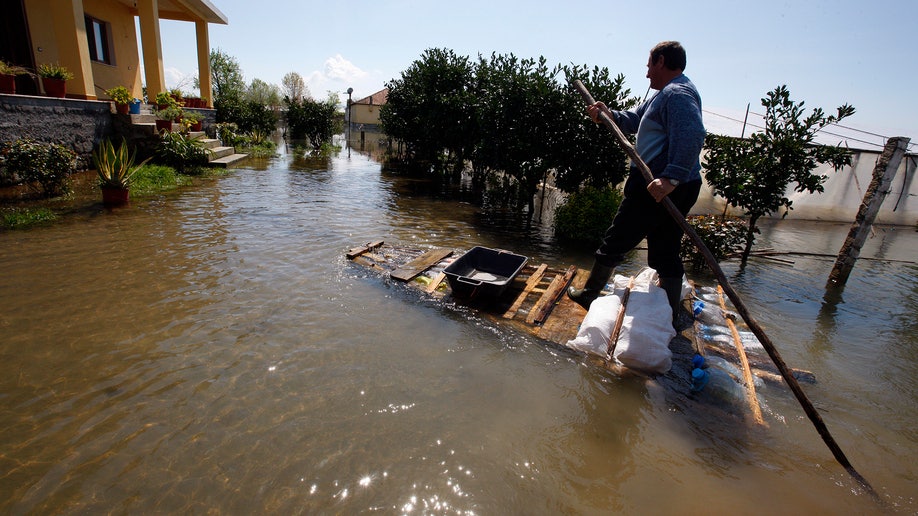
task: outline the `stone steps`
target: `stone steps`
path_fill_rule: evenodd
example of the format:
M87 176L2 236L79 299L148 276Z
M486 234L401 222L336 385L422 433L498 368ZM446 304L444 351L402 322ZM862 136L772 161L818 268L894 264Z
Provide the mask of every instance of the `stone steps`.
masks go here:
M225 168L247 158L248 154L236 153L234 147L228 146L223 146L219 139L208 138L204 131L189 132L190 137L198 139L202 142L205 148L210 150L208 162L209 166ZM153 107L149 105L141 105L140 114L130 114L130 124L135 134L152 137L157 134L156 125L156 117L153 113ZM181 130L180 124L172 123L172 131Z

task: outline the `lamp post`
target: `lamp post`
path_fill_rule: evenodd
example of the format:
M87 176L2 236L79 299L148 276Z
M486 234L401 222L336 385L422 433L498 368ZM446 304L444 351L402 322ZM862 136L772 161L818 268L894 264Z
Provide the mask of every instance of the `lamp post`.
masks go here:
M348 145L349 147L351 124L351 107L352 103L351 96L353 92L353 88L349 87L346 91L348 95L347 108L347 137Z

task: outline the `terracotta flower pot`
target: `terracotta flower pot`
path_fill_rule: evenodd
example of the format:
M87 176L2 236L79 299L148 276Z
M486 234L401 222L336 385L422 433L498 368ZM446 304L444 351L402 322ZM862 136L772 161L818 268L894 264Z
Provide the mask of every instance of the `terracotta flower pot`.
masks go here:
M16 76L7 74L0 74L0 93L9 94L15 94L15 80Z
M157 119L155 121L157 132L162 132L160 131L165 130L171 133L172 127L172 120L165 120Z
M126 188L102 187L103 205L107 207L115 207L127 205L129 202L129 190Z
M129 104L122 104L116 103L116 110L118 114L126 115L129 114L130 106Z
M62 79L58 79L46 77L41 78L42 85L47 96L60 98L64 98L66 94L66 81Z

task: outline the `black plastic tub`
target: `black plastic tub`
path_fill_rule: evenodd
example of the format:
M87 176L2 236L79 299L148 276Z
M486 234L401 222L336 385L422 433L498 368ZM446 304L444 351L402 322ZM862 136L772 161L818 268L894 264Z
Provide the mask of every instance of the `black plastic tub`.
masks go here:
M461 297L496 297L502 294L526 264L529 258L506 251L476 246L445 268L444 272L454 295Z

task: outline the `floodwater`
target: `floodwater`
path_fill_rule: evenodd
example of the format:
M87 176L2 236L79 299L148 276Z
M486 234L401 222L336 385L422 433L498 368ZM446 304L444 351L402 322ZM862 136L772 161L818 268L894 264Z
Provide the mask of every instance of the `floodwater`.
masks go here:
M553 265L590 265L590 255L556 248L542 229L529 231L427 190L424 183L387 174L365 153L347 149L327 160L297 156L283 150L275 160L254 161L229 175L121 210L76 215L49 227L0 234L0 514L213 513L242 514L355 513L472 514L647 513L917 513L918 399L918 235L913 228L877 228L842 294L825 299L824 283L834 261L829 256L795 255L753 259L744 271L726 263L726 273L790 366L814 372L819 381L802 386L854 467L873 484L883 503L878 505L838 464L790 392L781 386L761 390L767 426L751 426L742 419L710 410L654 380L618 377L574 355L482 320L463 308L421 296L344 259L346 249L375 240L420 247L498 246ZM848 225L788 220L766 224L758 246L834 256L846 235ZM622 269L639 270L645 257L639 251Z

